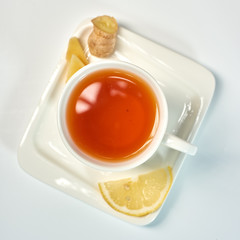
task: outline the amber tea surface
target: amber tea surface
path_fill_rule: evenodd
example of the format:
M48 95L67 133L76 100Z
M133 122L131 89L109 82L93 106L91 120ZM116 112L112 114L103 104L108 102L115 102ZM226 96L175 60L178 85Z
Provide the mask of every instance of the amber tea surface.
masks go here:
M151 140L156 114L159 114L155 96L149 86L139 77L131 73L116 69L98 70L87 76L76 85L71 94L68 100L66 114L67 127L70 135L77 147L87 154L100 160L112 162L117 161L123 161L128 159L133 155L142 150Z

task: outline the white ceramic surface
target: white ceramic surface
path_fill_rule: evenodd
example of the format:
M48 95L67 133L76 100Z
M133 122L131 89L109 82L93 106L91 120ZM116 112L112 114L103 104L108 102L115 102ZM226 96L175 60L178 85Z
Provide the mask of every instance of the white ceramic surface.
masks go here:
M19 162L22 168L34 177L42 181L107 213L115 216L125 221L139 225L144 225L153 221L160 212L161 208L157 211L144 217L139 218L135 217L127 216L117 212L109 207L102 198L97 187L97 182L129 176L135 176L159 167L171 166L173 169L174 182L183 162L185 155L162 146L158 150L156 154L146 163L132 170L119 173L108 173L94 170L81 164L79 161L71 156L65 147L59 135L57 127L57 103L62 90L65 85L66 69L65 50L63 56L42 97L39 105L35 111L23 138L19 148L18 155ZM215 82L213 75L207 70L198 64L172 51L139 36L131 32L124 28L120 28L116 50L111 59L129 61L141 67L153 75L161 86L166 97L169 108L169 117L170 121L166 130L190 142L192 142L206 113L214 92ZM78 28L74 35L81 37L83 43L87 49L86 41L92 27L90 21L86 20ZM90 56L90 62L101 61L100 59Z

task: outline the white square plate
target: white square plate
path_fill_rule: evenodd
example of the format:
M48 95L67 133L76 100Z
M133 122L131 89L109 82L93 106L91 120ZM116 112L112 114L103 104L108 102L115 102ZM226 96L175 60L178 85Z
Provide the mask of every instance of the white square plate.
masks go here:
M41 98L40 102L33 115L19 147L18 156L19 162L22 168L34 177L80 200L105 212L115 216L125 221L139 225L145 225L153 221L157 216L161 209L144 217L133 217L122 214L112 209L103 199L99 191L97 184L98 182L125 177L133 176L150 171L156 168L171 166L173 170L173 180L175 181L177 175L183 162L185 155L160 145L157 153L146 163L132 170L119 173L103 172L92 169L83 165L68 152L60 138L57 127L57 105L61 92L64 87L66 78L66 68L65 51L63 57L59 63L55 72ZM121 27L119 29L116 49L113 55L109 59L121 60L131 62L141 67L153 75L161 86L166 96L169 108L169 123L167 131L176 135L190 142L192 142L206 113L212 98L215 87L215 80L212 74L202 66L164 47L154 43ZM80 38L83 45L89 57L89 62L101 61L105 60L90 56L87 45L87 40L92 28L91 20L85 20L78 28L74 35Z

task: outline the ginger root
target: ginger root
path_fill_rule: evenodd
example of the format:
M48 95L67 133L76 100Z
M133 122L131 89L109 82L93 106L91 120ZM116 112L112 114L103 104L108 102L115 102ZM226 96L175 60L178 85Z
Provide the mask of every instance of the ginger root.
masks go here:
M105 16L100 16L93 19L92 20L93 26L93 30L88 39L88 43L89 49L91 54L98 57L106 57L112 54L114 50L116 42L118 26L116 19L112 17L104 15Z

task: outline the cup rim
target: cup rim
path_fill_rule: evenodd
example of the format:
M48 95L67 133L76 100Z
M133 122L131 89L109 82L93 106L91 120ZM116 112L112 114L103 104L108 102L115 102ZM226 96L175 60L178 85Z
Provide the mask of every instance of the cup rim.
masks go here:
M160 144L163 138L166 131L168 119L168 111L167 102L164 94L160 86L154 78L146 71L140 67L131 63L122 61L108 60L88 64L76 72L69 80L64 87L63 92L62 92L58 103L57 120L58 127L59 133L63 142L65 146L72 155L81 162L85 165L89 167L104 171L110 171L114 172L128 170L136 167L142 164L148 160L156 151ZM65 114L67 102L70 95L75 86L90 73L103 69L121 69L138 75L147 82L154 94L157 100L159 108L161 112L159 118L159 123L155 134L151 142L145 149L128 160L115 162L108 162L95 159L85 153L80 151L75 145L68 133L66 122Z

